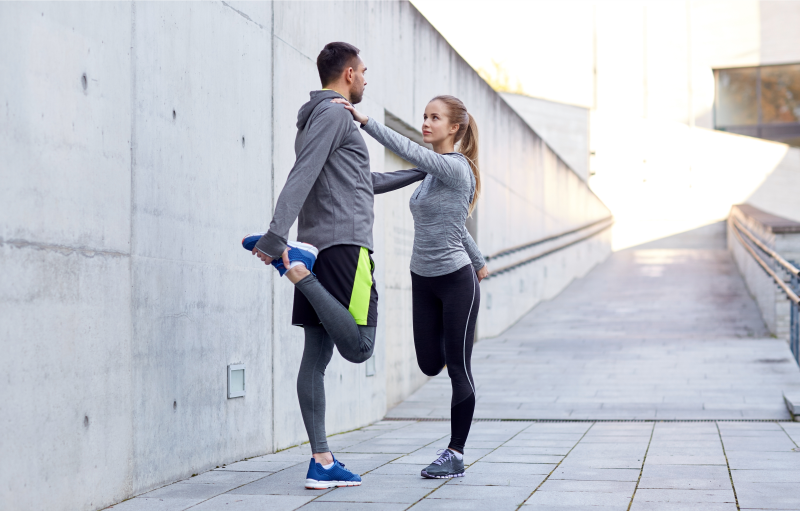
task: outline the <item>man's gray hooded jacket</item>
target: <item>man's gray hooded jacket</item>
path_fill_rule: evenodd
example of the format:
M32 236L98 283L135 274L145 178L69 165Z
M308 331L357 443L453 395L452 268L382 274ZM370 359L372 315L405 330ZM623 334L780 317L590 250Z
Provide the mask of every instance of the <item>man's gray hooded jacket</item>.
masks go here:
M368 149L349 112L341 104L331 103L331 99L343 97L335 91L311 91L309 101L299 109L297 124L298 131L295 142L296 161L279 196L269 230L256 244L256 249L273 258L279 258L286 247L289 230L298 217L298 241L313 245L321 251L335 245L354 245L373 250L374 193L382 193L397 189L423 179L426 174L414 169L390 173L371 173Z

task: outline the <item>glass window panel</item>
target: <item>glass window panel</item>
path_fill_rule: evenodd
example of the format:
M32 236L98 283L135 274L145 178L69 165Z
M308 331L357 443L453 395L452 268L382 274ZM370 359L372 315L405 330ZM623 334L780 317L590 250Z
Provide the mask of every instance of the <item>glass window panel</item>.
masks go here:
M758 68L747 68L743 69L725 69L717 71L716 126L731 126L754 125L758 124L757 81Z
M792 64L794 65L768 66L761 68L761 91L762 123L767 124L790 123L796 123L800 121L800 64Z

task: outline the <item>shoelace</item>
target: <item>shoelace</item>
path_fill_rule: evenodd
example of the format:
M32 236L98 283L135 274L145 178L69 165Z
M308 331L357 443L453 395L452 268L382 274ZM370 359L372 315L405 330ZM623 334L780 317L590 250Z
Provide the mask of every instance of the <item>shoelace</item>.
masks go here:
M448 449L442 449L436 452L439 457L432 463L437 465L441 465L453 457L453 453Z

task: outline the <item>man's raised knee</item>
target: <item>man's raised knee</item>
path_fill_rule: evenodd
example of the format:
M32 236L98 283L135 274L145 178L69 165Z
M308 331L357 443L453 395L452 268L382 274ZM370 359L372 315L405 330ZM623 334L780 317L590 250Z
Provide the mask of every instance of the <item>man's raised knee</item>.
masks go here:
M429 366L424 366L420 365L420 368L425 375L431 377L436 376L441 372L444 367L444 366L439 367Z
M359 364L364 362L370 358L373 353L373 349L368 351L364 351L357 353L352 354L340 353L345 360L352 363Z

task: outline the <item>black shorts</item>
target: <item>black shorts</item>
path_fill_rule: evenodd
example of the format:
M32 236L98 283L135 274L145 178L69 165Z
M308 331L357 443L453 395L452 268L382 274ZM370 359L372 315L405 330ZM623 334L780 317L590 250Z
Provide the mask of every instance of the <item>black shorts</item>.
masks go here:
M350 311L358 325L377 327L377 310L378 296L374 276L374 264L368 249L353 245L335 245L320 252L313 267L313 272L324 288L346 308ZM311 325L319 325L320 321L315 311L302 292L295 288L292 321L294 326Z

